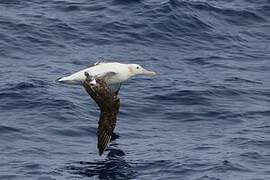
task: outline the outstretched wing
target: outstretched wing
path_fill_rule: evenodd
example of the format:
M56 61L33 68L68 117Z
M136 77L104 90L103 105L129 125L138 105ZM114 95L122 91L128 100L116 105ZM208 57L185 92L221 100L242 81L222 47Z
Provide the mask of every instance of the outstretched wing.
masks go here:
M103 60L99 60L101 61L98 61L95 63L87 66L87 68L89 68L100 64L107 63Z
M86 75L87 76L86 80L83 84L85 89L98 105L100 109L100 113L99 124L97 133L98 137L98 144L97 146L99 150L99 154L102 155L102 154L107 147L110 141L116 124L118 111L119 111L120 104L120 100L116 94L110 90L104 78L106 76L99 77L95 79L96 83L92 83L93 79Z
M102 111L100 117L98 129L97 136L98 134L98 144L97 146L99 150L99 154L102 155L102 154L107 147L110 141L116 124L116 116L115 114L114 116L112 111L112 113L108 112Z
M98 75L97 74L97 78L101 78L105 80L107 83L108 78L112 78L112 76L114 76L118 74L119 73L113 72L106 72L106 73ZM117 95L121 87L121 83L114 83L116 84L112 84L108 85L108 86L111 91L112 92L116 94Z
M106 94L103 94L103 97L105 97L105 100L104 98L102 104L100 107L101 111L100 114L100 118L98 124L99 124L98 129L97 136L98 134L98 144L99 154L102 155L102 154L107 147L110 141L114 130L116 125L117 119L117 115L119 111L120 104L120 100L118 96L114 93L110 91L108 86L105 88L107 89Z

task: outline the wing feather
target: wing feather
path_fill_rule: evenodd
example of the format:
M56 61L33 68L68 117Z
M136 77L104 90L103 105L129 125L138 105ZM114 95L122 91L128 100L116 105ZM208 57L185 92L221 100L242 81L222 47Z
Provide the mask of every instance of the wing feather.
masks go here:
M97 65L107 63L103 60L98 61L96 63L92 64L91 63L88 67L87 65L87 68L93 67Z
M115 93L111 91L105 80L106 74L105 76L97 77L99 78L95 79L97 83L96 85L91 84L92 79L88 78L86 78L86 80L83 84L85 89L88 93L95 101L98 105L100 109L100 118L99 118L97 135L98 137L98 142L97 146L99 150L99 154L102 155L105 150L110 142L112 136L114 131L117 119L117 115L119 110L120 104L120 100Z

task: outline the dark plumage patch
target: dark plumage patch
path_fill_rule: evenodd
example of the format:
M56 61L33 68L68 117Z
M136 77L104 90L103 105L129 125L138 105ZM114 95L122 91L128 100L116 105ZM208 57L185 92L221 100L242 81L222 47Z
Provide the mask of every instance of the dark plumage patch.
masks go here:
M92 77L88 77L86 73L86 80L83 84L84 87L88 94L92 97L99 107L100 109L100 116L98 124L98 129L97 133L98 139L98 144L97 146L99 150L99 154L102 155L104 151L107 147L112 137L115 127L117 119L117 115L119 111L120 104L120 100L118 96L113 92L111 91L104 78L102 77L96 78L96 84L94 85L90 83L93 79Z

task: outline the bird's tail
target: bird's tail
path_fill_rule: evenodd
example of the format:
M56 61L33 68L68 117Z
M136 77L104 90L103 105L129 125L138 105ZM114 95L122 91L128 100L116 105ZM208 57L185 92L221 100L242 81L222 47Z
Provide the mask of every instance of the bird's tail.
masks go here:
M68 77L61 77L56 80L57 82L67 84L81 85L82 83L82 81L75 79L70 76L66 76Z

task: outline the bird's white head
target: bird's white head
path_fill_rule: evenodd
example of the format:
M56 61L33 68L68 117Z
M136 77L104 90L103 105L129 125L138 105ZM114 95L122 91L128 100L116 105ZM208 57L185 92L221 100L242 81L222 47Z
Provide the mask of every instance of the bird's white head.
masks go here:
M136 75L141 75L152 76L152 77L156 75L156 74L155 72L144 69L144 68L137 64L129 64L128 66L129 74L130 72L131 76Z

